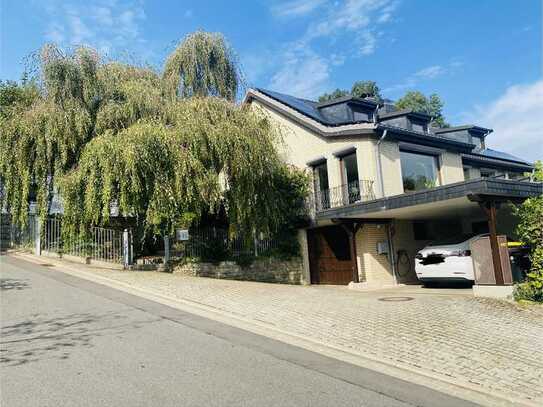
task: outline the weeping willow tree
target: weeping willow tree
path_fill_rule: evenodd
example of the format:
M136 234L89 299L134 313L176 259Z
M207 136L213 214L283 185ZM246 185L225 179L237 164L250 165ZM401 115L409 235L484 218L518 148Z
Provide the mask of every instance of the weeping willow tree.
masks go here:
M187 37L168 58L162 75L147 67L135 66L114 61L104 62L95 51L85 47L66 53L51 45L42 50L35 94L31 99L21 98L0 115L0 180L4 187L3 203L21 224L26 221L29 200L36 200L42 219L48 214L53 194L58 190L63 199L65 229L75 231L109 223L111 206L118 206L121 216L137 219L138 225L151 233L163 233L190 219L225 208L231 226L243 233L257 229L263 231L277 230L285 218L286 209L291 205L285 196L285 182L297 181L299 195L305 193L302 179L279 160L276 148L281 136L268 120L245 107L233 103L240 85L241 76L233 53L221 35L198 32Z
M16 102L11 107L11 114L0 120L0 171L0 175L4 189L3 202L19 223L25 223L28 212L28 204L31 199L37 202L40 216L45 217L49 210L54 190L54 180L67 172L76 164L82 148L93 135L93 116L96 112L95 94L97 85L96 72L99 62L98 55L88 48L81 48L70 54L65 54L53 46L45 46L41 53L41 73L39 89L31 100L24 104Z
M65 215L73 225L101 224L109 220L111 202L117 202L122 213L136 215L157 233L171 229L182 222L185 214L192 213L199 217L204 211L216 212L221 204L227 208L229 220L241 230L270 230L276 228L281 215L277 210L277 201L281 199L274 187L272 176L282 165L277 156L275 146L279 136L269 121L247 109L218 98L193 98L178 101L168 106L162 122L149 120L140 122L116 134L110 133L97 137L86 146L77 168L64 178Z

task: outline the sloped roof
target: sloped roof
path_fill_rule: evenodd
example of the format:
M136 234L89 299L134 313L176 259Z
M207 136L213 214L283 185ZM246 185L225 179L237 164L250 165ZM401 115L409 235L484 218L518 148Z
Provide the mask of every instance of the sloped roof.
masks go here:
M432 131L437 134L442 133L454 132L464 130L473 130L482 133L490 133L494 130L486 128L471 124L466 124L468 125L463 125L455 126L440 128L433 128Z
M256 90L288 106L320 123L325 125L332 126L338 124L328 120L324 117L316 106L317 102L299 98L281 93L260 88L257 88Z
M504 160L521 163L524 164L531 165L531 163L510 154L503 152L487 148L476 153L487 157L503 160Z
M365 133L380 129L388 129L400 134L416 138L415 142L428 142L446 144L465 151L464 157L488 162L497 161L513 163L520 167L533 167L531 163L507 153L487 148L479 151L468 151L475 147L473 144L457 141L444 137L441 133L466 129L473 129L488 132L492 130L472 125L467 125L438 130L432 133L423 133L388 125L384 123L349 123L332 121L324 117L317 107L321 105L317 102L261 88L255 88L256 92L249 90L247 95L249 99L261 93L261 97L268 98L287 108L286 113L291 108L291 116L299 115L295 119L299 121L303 119L303 124L311 127L324 136L351 135ZM409 112L399 112L404 115ZM351 97L344 97L345 101Z

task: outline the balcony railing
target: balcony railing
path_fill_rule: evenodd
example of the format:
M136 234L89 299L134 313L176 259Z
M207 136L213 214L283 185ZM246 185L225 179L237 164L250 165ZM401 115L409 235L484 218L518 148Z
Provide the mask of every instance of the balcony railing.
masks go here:
M375 195L373 191L373 180L357 180L349 183L341 185L337 187L319 191L315 191L314 195L310 199L312 208L314 211L319 212L327 209L349 205L358 202L375 199Z

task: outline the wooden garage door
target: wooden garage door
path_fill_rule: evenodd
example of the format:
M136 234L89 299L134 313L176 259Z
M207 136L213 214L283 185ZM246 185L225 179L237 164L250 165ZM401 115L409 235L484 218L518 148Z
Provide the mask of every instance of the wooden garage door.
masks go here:
M321 228L309 230L308 234L309 256L311 276L311 282L315 284L332 284L345 285L353 280L353 264L350 249L349 238L345 230L339 226L329 226Z

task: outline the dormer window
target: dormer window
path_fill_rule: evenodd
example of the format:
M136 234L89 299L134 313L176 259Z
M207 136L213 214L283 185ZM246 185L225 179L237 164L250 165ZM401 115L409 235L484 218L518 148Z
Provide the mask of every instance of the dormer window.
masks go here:
M426 133L428 129L427 123L420 121L411 119L410 121L411 125L411 130L415 131L420 132Z
M351 108L353 115L353 121L357 122L362 121L371 122L373 119L373 111L366 108L366 109L363 108L359 106L353 105L352 104Z
M437 129L433 131L438 135L453 140L475 145L475 150L481 150L485 148L484 141L485 137L493 130L472 125L462 125L464 126L459 126Z
M480 150L484 149L484 145L483 140L481 137L477 137L473 136L471 140L472 140L472 144L474 144L476 150Z
M369 122L373 121L374 112L377 107L377 102L371 99L363 99L350 96L347 96L324 102L318 103L316 107L325 119L333 122L337 124L360 122Z
M403 109L379 114L379 121L385 124L413 131L419 133L428 133L428 127L431 117L425 113L415 112L410 109Z

